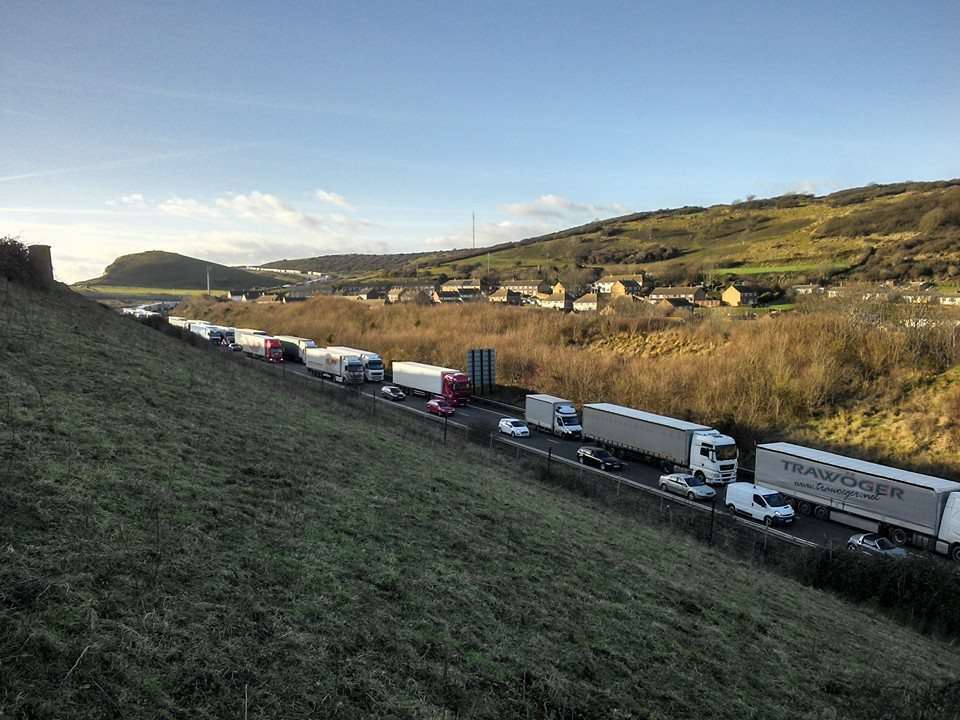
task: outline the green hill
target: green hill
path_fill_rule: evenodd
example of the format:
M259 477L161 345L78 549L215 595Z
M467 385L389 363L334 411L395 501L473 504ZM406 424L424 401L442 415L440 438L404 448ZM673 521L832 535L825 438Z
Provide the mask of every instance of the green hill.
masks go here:
M160 334L67 291L43 294L7 286L0 307L0 459L0 717L250 717L826 718L939 717L953 701L949 684L960 678L960 648L901 627L888 617L732 559L679 535L655 530L574 494L539 483L505 459L475 448L445 447L383 421L378 425L330 400Z
M700 280L758 276L790 283L836 276L866 280L909 279L921 278L953 283L960 281L960 180L890 184L848 189L824 196L792 195L708 207L690 207L629 214L515 242L472 250L458 250L427 254L382 256L378 263L352 261L348 255L313 259L308 268L372 280L377 270L383 278L420 275L483 276L489 271L495 278L571 278L575 284L600 274L648 272L661 284ZM284 261L283 267L294 267L297 261Z
M251 272L174 253L159 251L149 251L119 257L106 268L102 276L76 284L81 287L116 286L130 288L177 289L198 290L207 288L207 271L209 268L211 287L218 289L245 289L275 285L277 277Z

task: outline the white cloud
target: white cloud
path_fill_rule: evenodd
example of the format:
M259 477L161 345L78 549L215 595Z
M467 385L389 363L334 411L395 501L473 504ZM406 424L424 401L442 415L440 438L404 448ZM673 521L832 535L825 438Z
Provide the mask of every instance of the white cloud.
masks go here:
M141 193L131 193L122 196L116 200L107 201L106 205L113 207L120 207L120 206L137 209L145 209L148 207L143 194Z
M303 228L312 231L323 229L322 222L317 218L306 214L288 205L274 195L257 191L245 195L240 194L225 198L221 198L216 201L217 207L230 211L243 218Z
M476 229L477 247L484 247L507 242L511 242L546 233L552 231L552 226L543 222L527 223L515 223L508 220L498 222L478 224ZM473 241L472 227L440 235L428 237L421 243L426 247L442 249L458 249L471 248Z
M183 198L178 196L174 196L156 205L156 209L165 214L177 217L192 219L205 218L216 218L221 217L221 213L215 208L205 204L192 198Z
M545 194L530 202L509 203L503 206L504 211L513 215L544 218L557 218L594 217L625 212L624 206L617 204L596 205L584 203L579 203L555 194Z
M316 189L315 194L316 198L322 202L340 207L347 210L353 210L354 208L343 196L337 193L320 189Z

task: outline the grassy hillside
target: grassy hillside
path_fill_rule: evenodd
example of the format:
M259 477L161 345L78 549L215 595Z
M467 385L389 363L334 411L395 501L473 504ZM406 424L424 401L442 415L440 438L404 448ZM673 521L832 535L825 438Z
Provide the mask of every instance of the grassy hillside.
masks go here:
M205 290L207 286L207 271L209 267L211 287L218 289L246 289L273 285L278 281L275 277L251 272L169 252L150 251L121 256L108 266L101 277L78 283L78 290L86 287L101 288L115 286L123 288Z
M303 266L344 276L392 278L419 275L485 276L489 268L494 278L537 277L582 280L596 274L650 272L663 284L745 276L791 282L839 276L872 280L925 278L948 282L960 281L960 180L927 183L903 183L852 188L821 197L794 195L708 207L691 207L630 214L516 242L486 248L404 256L331 256L303 261L283 261L282 267Z
M462 368L469 348L496 348L499 383L535 389L583 403L602 399L724 427L739 438L743 448L757 440L786 439L960 476L960 460L955 449L960 441L960 349L950 325L905 327L901 322L929 318L931 310L919 306L848 307L836 302L802 303L792 314L746 321L713 315L685 323L665 319L649 306L633 306L614 316L567 315L528 308L498 307L490 303L432 307L396 305L369 310L342 298L317 297L304 303L274 306L194 300L178 313L241 327L254 327L376 350L390 360L414 359ZM945 311L948 320L960 319L956 311ZM877 317L887 319L882 331L877 328Z
M44 296L13 288L0 305L0 389L0 453L6 474L0 489L0 715L32 717L514 717L785 718L812 717L921 717L927 702L943 708L949 683L960 677L960 650L912 632L873 612L721 556L684 538L655 531L519 475L505 461L475 449L446 449L386 427L371 426L314 396L161 335L69 293Z

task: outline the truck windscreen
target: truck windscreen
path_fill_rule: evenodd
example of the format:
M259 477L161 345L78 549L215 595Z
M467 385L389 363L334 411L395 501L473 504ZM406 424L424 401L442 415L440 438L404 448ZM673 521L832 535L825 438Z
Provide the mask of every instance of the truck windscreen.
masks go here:
M381 360L369 360L367 364L368 369L375 370L379 370L383 369L383 364Z
M726 445L719 445L715 447L717 459L722 461L725 460L735 460L738 456L737 446L734 444L730 444Z

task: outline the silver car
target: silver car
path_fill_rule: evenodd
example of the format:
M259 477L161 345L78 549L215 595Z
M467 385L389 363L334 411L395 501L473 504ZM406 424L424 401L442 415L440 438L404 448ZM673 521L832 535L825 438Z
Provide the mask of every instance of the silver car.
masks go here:
M863 554L896 558L905 558L909 555L907 551L901 547L897 546L887 538L876 533L860 533L849 538L847 545L848 550L862 552Z
M682 495L691 500L706 500L713 499L716 495L716 491L706 485L705 481L689 474L681 473L673 473L660 476L659 487L662 491L666 491Z

